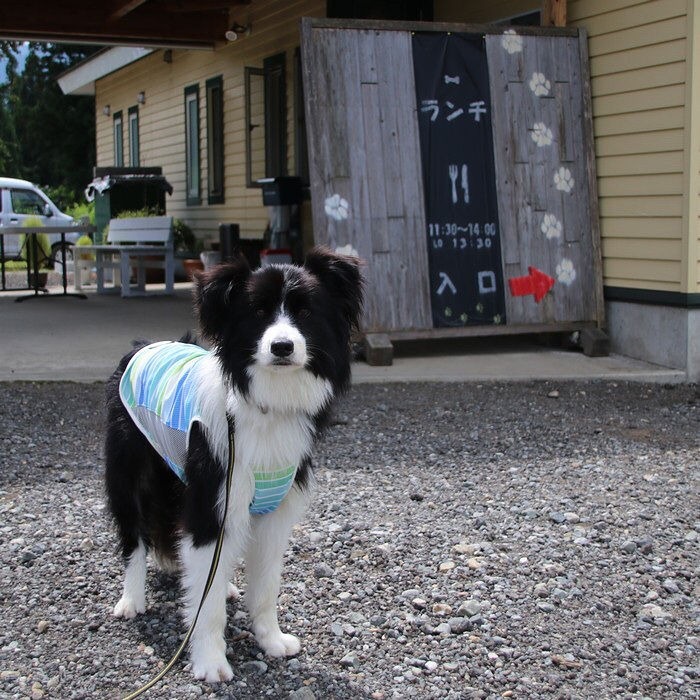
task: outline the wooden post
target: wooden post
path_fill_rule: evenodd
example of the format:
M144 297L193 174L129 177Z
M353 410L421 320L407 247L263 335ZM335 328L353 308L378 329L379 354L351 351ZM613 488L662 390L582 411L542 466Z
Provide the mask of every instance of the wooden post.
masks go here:
M545 27L551 26L560 27L565 27L567 22L567 0L543 0L541 14L541 25Z

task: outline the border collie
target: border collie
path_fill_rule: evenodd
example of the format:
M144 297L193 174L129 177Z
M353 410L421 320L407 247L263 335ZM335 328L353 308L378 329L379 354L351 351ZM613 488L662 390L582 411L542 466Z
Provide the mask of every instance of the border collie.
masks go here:
M115 521L126 568L122 597L113 609L116 616L130 618L145 611L146 554L150 551L158 565L168 570L180 569L184 600L184 619L189 626L196 613L208 574L223 514L228 453L228 419L235 424L235 462L222 554L215 578L191 637L190 654L194 677L212 682L233 678L225 652L226 598L238 593L229 581L237 562L244 557L247 582L245 599L258 645L270 656L295 655L301 648L297 637L281 632L276 611L283 557L292 526L300 518L308 502L312 447L328 416L333 399L348 389L350 378L350 333L358 323L362 301L362 284L358 259L317 248L310 251L303 266L276 265L251 271L243 257L200 274L195 284L195 306L202 334L212 343L211 352L193 344L169 342L138 346L123 359L107 384L106 487L109 506Z

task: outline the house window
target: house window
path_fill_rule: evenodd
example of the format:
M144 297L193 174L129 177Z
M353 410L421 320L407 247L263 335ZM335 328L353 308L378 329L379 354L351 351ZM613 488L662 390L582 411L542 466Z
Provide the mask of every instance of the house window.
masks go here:
M123 126L122 111L114 112L113 122L114 146L114 165L117 167L123 167L124 163L123 154Z
M287 147L285 53L281 53L264 60L263 68L245 67L246 147L246 165L247 187L262 186L257 182L260 178L286 175Z
M199 131L199 88L197 84L185 88L185 94L186 164L186 205L197 205L201 203L200 194L200 154Z
M128 114L129 148L130 161L129 162L131 167L138 167L140 163L139 148L139 123L138 106L129 107Z
M206 81L207 137L208 204L224 203L224 149L223 126L223 98L222 77L219 76Z
M305 117L305 106L303 84L303 76L301 62L301 55L299 47L295 48L294 63L294 97L295 119L295 129L294 133L295 141L295 172L302 180L303 186L309 186L309 180L308 150Z

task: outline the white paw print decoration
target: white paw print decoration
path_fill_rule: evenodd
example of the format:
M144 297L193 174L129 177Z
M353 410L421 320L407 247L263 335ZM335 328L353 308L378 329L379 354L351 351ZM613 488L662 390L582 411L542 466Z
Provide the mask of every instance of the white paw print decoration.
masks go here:
M349 202L336 193L329 197L325 201L325 212L328 217L338 221L340 221L348 218L349 210Z
M335 252L342 255L347 255L351 256L358 257L358 251L349 243L343 246L338 246L335 248Z
M560 283L570 286L576 278L576 272L573 263L570 259L564 258L556 265L556 274Z
M530 88L535 95L539 97L548 95L550 91L551 85L550 81L545 77L543 73L533 72L532 77L529 83Z
M541 231L546 235L547 239L560 238L562 233L562 224L554 214L545 214L541 226Z
M534 123L531 133L532 138L539 147L551 145L553 138L552 131L542 122Z
M523 46L523 42L522 37L517 34L514 30L510 29L505 31L502 37L502 47L510 54L522 52Z
M569 169L561 166L554 174L554 182L556 189L568 193L572 191L574 184L574 180Z

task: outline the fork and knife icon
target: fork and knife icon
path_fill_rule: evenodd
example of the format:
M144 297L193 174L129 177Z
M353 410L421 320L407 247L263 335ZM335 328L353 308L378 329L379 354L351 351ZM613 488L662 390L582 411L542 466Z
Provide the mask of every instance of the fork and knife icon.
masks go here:
M456 164L450 164L448 167L448 174L451 182L452 194L452 200L453 204L457 204L458 200L457 186L457 182L460 172L460 167ZM468 165L464 164L461 167L461 187L463 191L464 204L469 204Z

